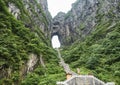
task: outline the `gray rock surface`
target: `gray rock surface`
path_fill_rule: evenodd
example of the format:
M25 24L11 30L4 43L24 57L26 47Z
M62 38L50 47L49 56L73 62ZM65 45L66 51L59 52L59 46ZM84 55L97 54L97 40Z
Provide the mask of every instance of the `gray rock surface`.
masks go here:
M38 29L42 30L43 34L44 32L47 37L49 33L48 32L50 28L50 25L52 18L48 10L48 7L47 0L22 0L17 2L13 2L11 0L8 4L9 12L11 12L15 17L23 22L27 28L29 28L33 30L35 30L35 28L40 28ZM17 4L15 3L19 3L19 5Z
M18 18L19 14L20 14L20 10L12 3L7 4L9 5L9 12L10 12L16 17L14 18Z
M60 38L62 46L63 45L68 45L79 39L81 40L84 39L85 36L90 34L95 28L94 28L99 22L100 24L101 15L103 20L103 21L107 21L110 20L114 21L118 20L119 21L120 16L119 5L120 1L118 0L77 0L76 2L72 4L72 9L66 14L64 14L64 18L62 13L58 13L58 14L53 20L53 25L56 22L60 24L57 24L58 29L59 29L56 33ZM54 30L52 26L52 34L54 34ZM114 16L111 15L113 14Z

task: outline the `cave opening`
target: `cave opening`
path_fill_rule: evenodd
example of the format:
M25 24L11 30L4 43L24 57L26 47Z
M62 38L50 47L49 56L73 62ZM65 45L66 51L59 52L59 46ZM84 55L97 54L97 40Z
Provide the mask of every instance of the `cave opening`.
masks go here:
M52 47L55 48L60 48L61 45L58 35L53 35L51 40L52 44Z

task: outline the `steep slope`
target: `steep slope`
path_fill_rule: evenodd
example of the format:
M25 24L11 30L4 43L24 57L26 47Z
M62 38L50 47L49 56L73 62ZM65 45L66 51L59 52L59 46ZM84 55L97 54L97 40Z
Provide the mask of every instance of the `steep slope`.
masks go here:
M92 74L104 81L114 81L118 85L120 84L120 66L119 68L120 60L120 24L119 20L120 16L120 1L118 0L78 0L74 3L72 8L67 14L60 12L54 19L51 26L51 17L48 11L47 6L47 0L0 0L0 74L0 85L55 85L56 81L60 81L64 79L65 74L63 70L58 63L59 61L57 57L57 52L51 48L49 38L54 35L58 35L61 43L67 47L63 47L63 54L62 52L63 57L67 63L69 63L72 69L80 68L80 74ZM71 46L66 46L71 44Z
M120 22L116 18L115 16L117 15L110 16L110 14L108 19L109 20L105 20L105 18L106 16L101 15L103 16L98 16L96 17L100 19L99 20L94 27L94 30L90 31L92 32L82 40L79 40L75 42L72 46L65 48L64 47L63 53L65 61L71 65L71 69L72 68L76 70L76 68L80 68L81 74L91 74L95 76L104 81L113 81L117 84L115 85L120 85L120 65L120 30ZM109 13L111 14L113 13Z
M71 69L72 68L76 70L76 68L80 68L80 74L91 74L95 76L104 81L112 81L116 82L116 85L119 85L120 83L119 78L120 80L120 55L120 22L119 22L115 25L114 26L110 26L108 23L111 23L109 22L104 24L102 24L102 23L96 26L96 28L94 32L92 32L92 34L87 37L82 41L78 41L68 48L64 48L62 56L63 54L65 61L71 65Z
M41 1L38 3L37 1L25 0L0 0L0 85L46 85L44 84L54 85L58 79L59 80L64 79L64 76L63 78L59 77L64 75L64 72L62 68L58 66L58 62L57 55L54 49L51 48L49 39L46 37L49 37L48 29L49 21L47 16L43 10L41 4L40 6Z
M120 14L119 9L119 5L120 1L118 0L101 0L103 1L99 0L77 0L76 2L72 4L72 8L68 13L63 15L63 13L58 13L58 14L53 20L53 24L52 31L53 33L51 34L55 34L55 31L53 30L60 29L56 32L59 35L62 45L68 45L79 39L83 40L85 36L90 34L93 29L94 31L95 26L100 22L101 17L105 17L101 19L103 19L104 23L105 22L110 20L115 22L119 21L119 16L120 18L119 12ZM55 25L54 24L54 23L59 23ZM58 27L55 29L54 27ZM57 18L57 22L56 20Z
M70 64L72 69L74 69L76 72L76 68L80 68L80 73L83 74L91 74L95 76L104 81L112 81L116 83L116 85L120 85L120 66L119 68L120 62L120 21L119 23L120 15L120 1L118 0L78 0L71 6L73 6L71 10L66 14L60 12L53 20L52 34L54 35L54 34L58 35L63 46L63 50L62 54L64 59L65 59L66 63Z
M5 2L9 9L9 12L13 13L11 14L13 15L19 20L21 20L25 25L25 27L32 28L30 29L35 30L35 28L38 28L42 30L42 32L46 33L46 37L48 34L48 26L50 23L51 18L47 6L47 1L45 0L33 0L35 1L30 0L26 0L18 1L20 0L16 1L14 0L8 1L10 0L5 0Z

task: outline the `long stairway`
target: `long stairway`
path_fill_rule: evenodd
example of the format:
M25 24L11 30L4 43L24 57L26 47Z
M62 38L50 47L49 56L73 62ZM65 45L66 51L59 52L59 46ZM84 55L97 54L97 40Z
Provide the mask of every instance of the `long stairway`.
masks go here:
M69 79L61 82L57 82L57 85L115 85L115 83L114 82L110 82L106 83L102 81L91 75L79 75L71 70L68 64L66 64L61 56L59 48L56 49L58 53L58 57L60 60L60 65L65 69L63 70L67 73L65 74L70 74L73 76Z
M61 56L59 48L57 48L58 56L58 57L60 60L60 65L65 69L63 70L67 73L65 74L71 74L72 76L75 75L79 75L77 73L73 72L70 68L68 64L66 64Z

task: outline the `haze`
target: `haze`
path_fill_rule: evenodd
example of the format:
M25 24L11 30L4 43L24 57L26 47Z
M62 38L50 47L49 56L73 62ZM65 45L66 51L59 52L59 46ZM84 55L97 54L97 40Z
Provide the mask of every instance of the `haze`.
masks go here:
M61 11L62 12L63 12L67 13L71 8L71 4L75 2L77 0L47 0L48 2L48 8L53 18L56 14L57 16L57 13Z

